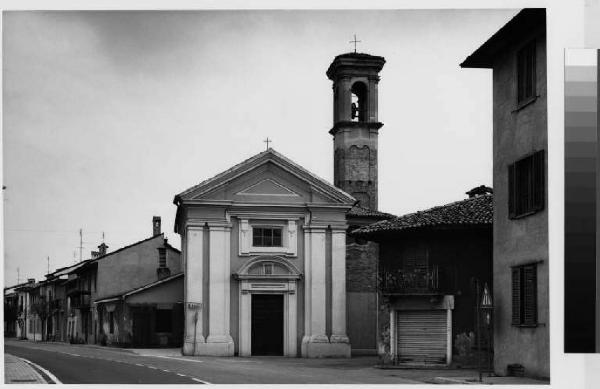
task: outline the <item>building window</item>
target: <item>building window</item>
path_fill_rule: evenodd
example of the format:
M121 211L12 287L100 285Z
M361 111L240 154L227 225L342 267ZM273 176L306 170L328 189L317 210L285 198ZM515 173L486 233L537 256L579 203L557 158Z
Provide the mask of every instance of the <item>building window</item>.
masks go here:
M512 324L518 326L537 326L537 264L528 264L530 265L517 266L512 268Z
M114 334L114 312L110 311L112 312L109 312L109 332L110 334Z
M275 228L253 227L253 247L282 247L282 228Z
M160 248L158 248L159 256L159 267L166 267L166 248L162 247Z
M535 41L528 43L528 44L517 52L517 104L525 103L535 98L535 75L536 77L535 68Z
M267 263L268 264L263 264L263 274L266 275L272 275L273 273L273 264Z
M168 309L157 309L155 318L156 318L155 328L156 332L172 332L172 323L171 319L172 315L172 310Z
M526 103L536 97L536 42L532 41L518 51L517 56L517 100L518 104Z
M510 165L509 166L509 218L516 218L535 213L543 209L544 205L544 166L545 162L544 155L544 150L537 152Z

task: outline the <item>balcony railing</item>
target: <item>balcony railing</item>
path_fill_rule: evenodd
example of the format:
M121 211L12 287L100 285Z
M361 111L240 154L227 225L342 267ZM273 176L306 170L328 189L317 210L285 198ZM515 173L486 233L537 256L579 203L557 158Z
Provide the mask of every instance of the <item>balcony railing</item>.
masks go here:
M55 299L50 301L50 311L55 311L63 309L63 304L61 299Z
M90 294L82 293L78 293L80 294L75 294L70 297L71 301L71 308L79 309L83 309L90 308L91 304L91 296Z
M380 288L383 294L406 294L410 295L421 294L436 294L440 293L439 273L438 265L425 268L404 269L384 270L380 276Z

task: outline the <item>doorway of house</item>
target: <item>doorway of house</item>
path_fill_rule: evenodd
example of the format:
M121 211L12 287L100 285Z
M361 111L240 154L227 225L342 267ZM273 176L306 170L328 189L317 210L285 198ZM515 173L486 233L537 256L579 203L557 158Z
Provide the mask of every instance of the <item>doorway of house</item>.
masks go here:
M134 307L132 310L132 316L133 320L132 327L132 339L133 347L150 347L152 342L152 327L151 329L152 321L151 322L152 317L151 310L147 308L141 307Z
M251 355L283 355L283 329L284 325L283 318L283 295L279 294L252 294L251 311Z

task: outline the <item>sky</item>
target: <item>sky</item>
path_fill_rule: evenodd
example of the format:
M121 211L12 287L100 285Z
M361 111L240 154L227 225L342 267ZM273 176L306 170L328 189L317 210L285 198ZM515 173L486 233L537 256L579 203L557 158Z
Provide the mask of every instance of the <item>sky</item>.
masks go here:
M332 89L325 72L335 56L353 50L352 37L357 34L358 51L386 57L379 85L379 120L385 124L379 132L379 210L400 215L466 198L465 192L478 185L492 184L492 72L485 69L460 69L459 64L513 16L517 10L447 10L257 11L127 11L3 12L3 124L2 140L5 286L30 278L41 279L49 271L79 261L80 228L83 232L83 259L104 240L111 251L151 236L153 215L162 216L162 228L172 245L180 248L180 238L173 230L176 207L172 203L174 195L265 149L264 138L270 138L272 148L332 183L333 178Z

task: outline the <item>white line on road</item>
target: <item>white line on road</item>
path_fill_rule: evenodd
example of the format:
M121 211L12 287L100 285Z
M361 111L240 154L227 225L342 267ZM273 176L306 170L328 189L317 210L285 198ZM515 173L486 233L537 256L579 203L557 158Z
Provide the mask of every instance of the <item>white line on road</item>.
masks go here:
M157 367L151 366L147 366L148 368L153 369L159 369Z
M186 375L185 374L177 373L177 375L182 377L186 377Z
M204 381L197 378L192 377L192 381L193 380L197 382L199 382L203 384L211 384L210 382Z
M45 369L38 365L24 358L19 358L22 360L38 369L48 376L55 384L62 384L62 382L55 376L46 369Z
M142 364L136 363L135 365L137 366L144 367L144 365Z
M80 357L81 355L73 353L66 353L66 354L77 357Z
M141 357L150 357L163 358L177 360L191 362L201 363L204 361L199 360L189 359L177 357L160 355L138 355Z

